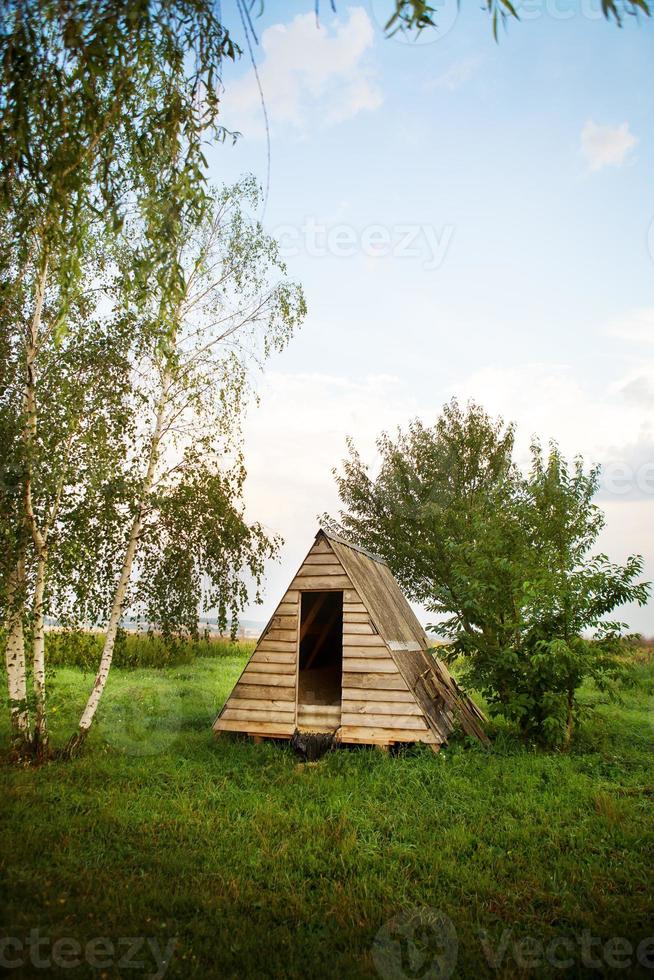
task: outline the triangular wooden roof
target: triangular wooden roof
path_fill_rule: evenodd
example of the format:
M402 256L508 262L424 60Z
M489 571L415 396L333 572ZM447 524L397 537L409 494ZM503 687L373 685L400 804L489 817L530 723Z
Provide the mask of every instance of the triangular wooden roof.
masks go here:
M385 561L321 528L307 556L261 636L252 655L214 724L214 730L242 731L274 737L289 737L301 722L296 690L300 621L300 599L303 591L343 590L343 696L339 737L350 742L424 741L436 747L446 741L457 719L465 732L486 741L483 725L485 718L469 697L460 689L443 663L429 650L429 640Z
M428 638L386 563L380 558L321 529L316 536L317 541L322 536L328 540L367 607L378 631L390 648L400 650L427 649L429 645Z

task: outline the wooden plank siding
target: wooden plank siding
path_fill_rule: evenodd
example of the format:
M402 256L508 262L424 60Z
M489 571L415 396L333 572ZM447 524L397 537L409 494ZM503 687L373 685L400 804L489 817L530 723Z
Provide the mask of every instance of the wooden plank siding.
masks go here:
M328 566L338 563L339 567L342 568L331 550L323 552L316 552L313 548L306 558L302 568L319 565Z
M384 691L394 690L407 691L407 685L398 671L385 674L381 674L373 670L369 672L351 672L348 667L344 667L343 682L343 697L350 690L358 692L362 689L366 690L373 689Z
M377 658L365 657L348 657L343 659L343 667L344 675L348 673L370 673L375 674L379 673L398 674L397 668L391 658L381 656Z
M344 606L343 618L344 624L356 625L357 624L365 624L372 625L369 615L365 610L365 608L357 609L357 611L347 611Z
M333 560L330 564L325 563L318 566L305 562L298 571L296 576L296 580L304 579L308 577L322 576L341 577L345 574L341 564Z
M257 650L256 657L252 657L251 664L263 663L272 664L288 664L295 665L296 657L294 651L279 651Z
M282 598L265 629L252 655L214 725L215 731L242 732L251 735L290 738L295 730L296 708L295 704L296 692L297 642L300 592L289 588Z
M395 728L369 727L363 727L352 725L343 725L339 732L340 741L347 744L372 744L385 745L408 742L421 742L435 746L441 744L426 727L422 733L412 729L404 730Z
M278 641L295 643L297 636L297 620L293 628L279 628L273 625L269 630L264 641L263 642L267 643L271 641Z
M362 635L357 632L349 632L351 624L344 624L343 639L344 656L350 648L355 647L359 648L384 649L388 654L388 648L378 635L373 633L372 628L369 627L369 631L368 635Z
M291 662L283 664L273 663L268 663L260 661L251 661L247 669L247 674L273 674L295 676L296 670L296 666L295 662Z
M255 672L247 668L239 679L238 684L242 684L252 686L294 687L294 674L270 673Z
M299 721L297 705L297 666L301 601L301 592L313 590L352 590L352 584L330 545L323 539L319 539L313 545L262 634L254 652L215 723L215 730L240 731L273 737L290 736ZM323 720L320 711L308 713L303 710L303 727L320 727ZM324 719L330 728L334 728L333 713ZM358 603L355 612L366 613L365 607Z
M343 632L343 675L340 740L345 743L364 744L368 743L383 744L420 740L432 744L434 739L422 717L422 712L408 688L385 642L378 634L366 606L360 601L344 603Z
M310 591L328 591L333 590L344 591L350 584L350 580L345 574L337 575L333 575L309 575L302 577L296 577L292 584L294 588Z
M295 653L296 645L296 641L286 640L272 640L265 637L260 643L256 651L258 654L260 651L273 652L287 652L293 654Z
M377 635L374 630L370 622L369 617L361 620L352 620L350 616L343 618L343 630L344 636L370 636Z
M424 742L437 750L452 729L452 708L465 708L464 697L444 670L432 679L432 656L426 653L427 638L386 564L330 535L320 532L275 611L215 723L214 729L289 739L296 729L334 732L342 743L387 745L404 742ZM343 648L342 699L341 706L297 705L301 596L304 591L343 591ZM438 685L437 696L433 698L427 684ZM466 713L472 718L473 706Z
M262 735L273 738L290 738L295 730L295 723L273 722L265 722L250 720L232 719L224 718L222 714L214 723L214 730L237 732L253 735Z
M381 693L379 692L366 692L366 700L360 700L346 699L342 707L342 715L370 715L379 714L401 716L417 716L422 717L422 708L412 699L402 702L383 700L375 700L370 697L370 693ZM381 692L388 699L389 692Z
M295 713L293 709L285 711L274 707L243 710L239 708L231 707L231 698L230 705L227 706L221 717L226 721L230 720L250 722L274 722L294 724L295 717Z
M229 700L244 698L271 701L276 701L281 700L294 702L295 698L295 685L280 685L276 686L267 684L247 684L239 682L233 690Z
M295 631L297 626L297 613L287 614L283 614L275 613L271 621L269 629L272 630L291 630Z

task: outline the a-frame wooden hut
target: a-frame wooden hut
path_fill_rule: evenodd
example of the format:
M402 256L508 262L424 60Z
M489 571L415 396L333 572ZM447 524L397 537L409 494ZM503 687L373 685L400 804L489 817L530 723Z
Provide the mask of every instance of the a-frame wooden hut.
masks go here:
M484 740L483 715L456 683L444 665L428 651L429 641L385 562L380 559L320 529L314 543L262 635L234 689L214 723L214 732L233 731L276 738L289 738L296 732L333 732L342 743L390 745L394 743L423 742L437 749L451 733L456 719L465 731Z

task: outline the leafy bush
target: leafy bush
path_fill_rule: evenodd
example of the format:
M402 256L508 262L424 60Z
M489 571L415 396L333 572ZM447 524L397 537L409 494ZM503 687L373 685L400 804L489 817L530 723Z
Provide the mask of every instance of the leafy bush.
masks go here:
M611 619L614 609L628 602L646 603L650 586L637 581L643 564L641 556L631 556L623 566L612 564L605 555L589 554L604 524L604 515L593 501L598 488L599 470L585 471L580 457L568 464L555 444L545 453L536 442L531 448L531 471L524 475L513 461L514 428L491 418L476 404L463 409L453 400L431 429L416 421L394 440L385 434L377 442L382 464L374 480L352 445L337 483L344 508L338 521L325 519L329 528L384 557L410 597L442 618L430 628L450 644L440 655L462 658L462 678L485 697L490 710L517 722L525 735L549 746L569 742L578 708L576 693L585 679L592 679L600 690L611 693L627 674L624 653L632 642L623 623Z

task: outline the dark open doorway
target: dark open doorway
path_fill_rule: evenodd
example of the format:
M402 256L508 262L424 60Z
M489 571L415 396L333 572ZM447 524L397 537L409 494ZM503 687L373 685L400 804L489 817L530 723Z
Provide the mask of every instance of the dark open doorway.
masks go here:
M340 706L342 693L343 631L343 593L335 591L320 592L303 592L301 598L300 643L299 660L298 704Z

